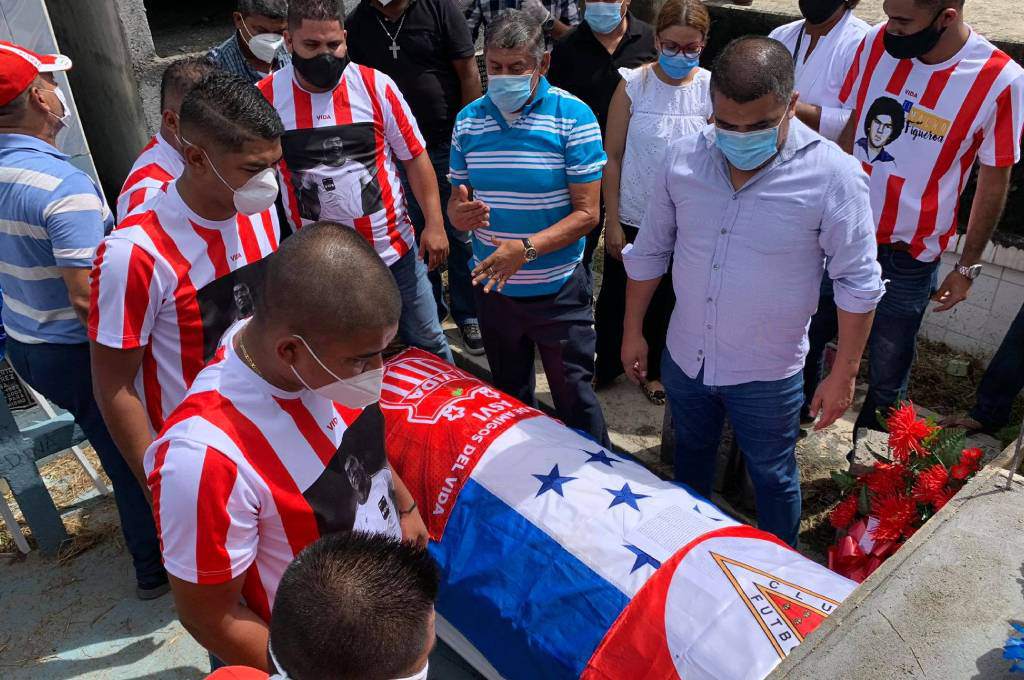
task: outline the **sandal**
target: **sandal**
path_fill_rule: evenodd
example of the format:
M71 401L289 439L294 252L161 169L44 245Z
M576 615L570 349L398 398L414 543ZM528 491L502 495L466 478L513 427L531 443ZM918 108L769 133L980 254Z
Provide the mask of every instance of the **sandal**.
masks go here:
M655 406L661 406L665 405L667 398L665 391L661 389L652 390L647 383L643 383L640 387L647 399Z

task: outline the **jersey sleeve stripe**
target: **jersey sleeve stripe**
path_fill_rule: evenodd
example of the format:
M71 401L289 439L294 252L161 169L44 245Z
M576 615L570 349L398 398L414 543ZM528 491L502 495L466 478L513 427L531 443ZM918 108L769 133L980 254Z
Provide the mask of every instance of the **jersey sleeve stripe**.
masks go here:
M853 90L860 72L861 60L865 46L867 42L867 36L860 41L852 63L839 93L839 102L846 104Z
M104 239L97 248L97 253L90 276L90 301L88 319L89 336L94 338L95 332L99 330L100 322L99 289L100 273L106 248L106 242Z
M151 163L140 168L129 175L122 187L121 194L131 190L136 185L145 180L150 180L163 183L173 180L175 178L157 163Z
M944 90L951 77L959 65L958 61L957 63L948 68L933 73L919 102L920 106L931 109L935 109Z
M375 140L375 156L377 175L381 179L380 184L386 215L388 231L397 231L397 219L395 205L395 196L393 195L391 183L388 179L386 166L383 111L376 95L374 70L360 66L359 70L369 99L372 104L374 118ZM371 238L370 243L375 243Z
M1008 167L1014 165L1016 161L1016 154L1015 150L1017 139L1014 127L1011 86L1007 86L996 100L996 119L994 132L995 154L996 167Z
M342 78L342 81L339 86L334 89L332 94L335 122L336 125L348 125L353 123L349 91L348 80L347 76Z
M951 168L957 153L997 78L1009 59L1008 55L996 49L981 69L970 89L953 123L937 159L921 201L921 208L917 228L911 243L910 253L916 258L924 251L924 239L935 231L937 217L940 181Z
M140 346L144 341L143 336L145 319L151 300L151 287L155 263L151 255L133 244L127 274L124 299L124 314L122 336L123 342L122 347L126 349Z
M268 624L270 621L271 609L268 595L258 568L258 564L255 560L247 569L242 591L242 595L248 608Z
M940 253L945 251L952 236L956 234L959 218L960 197L963 193L965 183L973 166L973 162L984 140L984 131L979 129L976 133L971 148L960 159L960 179L958 185L958 198L956 208L953 212L950 226L946 233L940 236L938 240Z
M161 529L162 471L170 444L169 440L160 444L155 451L153 469L147 479L147 483L150 490L152 501L152 508L156 530L160 546L161 553L163 553L163 535Z
M415 128L415 124L410 122L409 116L407 116L405 108L400 100L389 85L386 89L386 96L389 107L398 125L399 129L409 153L414 158L423 153L424 149L417 132Z
M216 280L225 276L231 273L231 269L227 259L226 248L224 240L219 230L203 227L194 223L190 223L194 231L207 244L207 255L211 263L214 267ZM241 225L240 219L238 224Z
M290 416L299 432L315 452L325 466L329 464L337 449L330 439L322 430L313 416L305 406L300 399L285 399L275 396L274 398L279 407ZM338 422L335 426L341 426Z
M901 196L906 179L896 175L890 175L887 180L884 201L878 224L877 242L884 244L890 243L898 220Z
M261 259L262 255L252 220L249 216L238 214L237 218L239 235L244 255L247 263L252 263Z
M257 83L257 87L263 95L272 106L274 103L274 74L272 73Z
M199 584L220 583L230 580L232 568L230 557L227 550L227 534L232 521L228 511L228 502L237 478L237 465L232 461L224 457L215 450L207 447L200 479L196 520L196 568Z
M164 423L163 412L163 399L158 374L158 365L154 356L151 344L147 344L144 351L141 368L143 392L147 414L154 432L160 432Z

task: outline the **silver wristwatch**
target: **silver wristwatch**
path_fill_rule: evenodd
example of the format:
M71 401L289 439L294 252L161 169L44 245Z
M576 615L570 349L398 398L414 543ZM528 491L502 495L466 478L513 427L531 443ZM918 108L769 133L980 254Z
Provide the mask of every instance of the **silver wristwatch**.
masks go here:
M531 262L535 261L538 257L538 253L536 249L533 245L529 238L523 238L522 240L525 250L525 262Z
M969 266L965 266L958 262L955 266L955 270L964 277L972 281L980 276L982 269L982 264L977 264Z

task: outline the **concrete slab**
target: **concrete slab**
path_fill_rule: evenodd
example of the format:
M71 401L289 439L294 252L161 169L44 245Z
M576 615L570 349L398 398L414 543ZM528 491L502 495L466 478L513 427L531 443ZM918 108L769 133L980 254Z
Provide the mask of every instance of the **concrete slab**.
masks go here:
M1011 491L1004 490L1007 472L996 465L984 470L845 601L843 605L769 676L771 680L836 677L837 668L849 680L882 680L891 678L980 679L1009 678L1010 662L1002 659L1003 645L1012 632L1008 622L1024 619L1024 478L1016 476Z

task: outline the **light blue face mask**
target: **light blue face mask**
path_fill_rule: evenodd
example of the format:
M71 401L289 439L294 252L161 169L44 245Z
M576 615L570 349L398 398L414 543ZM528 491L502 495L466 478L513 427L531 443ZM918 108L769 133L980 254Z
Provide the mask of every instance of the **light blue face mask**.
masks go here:
M662 51L659 56L658 63L666 74L671 78L675 80L679 80L685 78L693 69L698 67L699 63L699 57L693 58L688 57L681 52L671 56Z
M716 144L732 165L739 170L750 171L762 166L777 153L779 135L781 123L777 126L769 129L743 133L724 130L719 128L715 128Z
M597 2L588 2L585 9L584 18L594 32L601 34L606 34L610 33L618 27L622 20L621 3Z
M533 72L521 75L494 75L488 77L487 95L499 110L509 114L520 110L527 102L533 90L532 82Z

